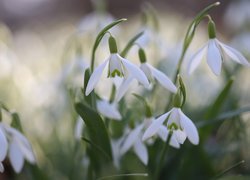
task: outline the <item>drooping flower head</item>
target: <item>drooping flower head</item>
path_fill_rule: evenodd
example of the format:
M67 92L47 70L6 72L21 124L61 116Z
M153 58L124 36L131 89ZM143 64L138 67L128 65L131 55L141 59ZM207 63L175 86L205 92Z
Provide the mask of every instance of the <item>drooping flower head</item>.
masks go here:
M170 133L171 133L170 145L176 148L179 148L181 143L182 145L187 137L191 143L195 145L199 144L199 138L197 129L191 120L184 114L180 108L176 107L174 107L168 112L160 116L155 120L154 120L148 128L143 135L142 139L144 141L158 133L161 132L161 135L162 139L166 140ZM165 121L167 121L166 126L166 128L162 128L163 125Z
M174 93L178 92L176 87L168 77L162 72L155 68L147 62L145 53L143 49L141 47L138 52L140 61L141 63L140 68L143 72L147 78L149 82L151 87L152 87L152 85L155 81L156 80L165 88ZM130 84L132 83L133 79L132 77L129 77L125 79L119 88L117 92L116 97L115 99L118 101L123 97L127 90Z
M110 35L109 41L110 55L107 60L106 60L94 70L88 82L85 94L89 96L90 93L95 87L100 79L100 78L107 64L108 66L108 70L107 77L112 78L113 78L117 76L126 79L129 77L133 79L136 79L142 84L146 87L149 86L149 83L146 76L144 74L138 67L133 64L128 60L120 56L118 53L115 39L111 36Z
M10 160L10 162L13 168L16 173L20 173L24 165L24 163L25 159L31 163L34 164L36 161L32 148L29 142L25 136L20 132L14 128L11 127L5 124L1 123L0 126L0 141L1 147L0 158L0 172L3 172L4 169L2 164L1 161L6 158L7 152L8 151L9 151L8 155Z
M147 62L145 53L143 49L141 47L138 52L140 61L141 63L140 69L144 72L148 79L150 83L153 83L154 80L156 80L165 88L174 93L178 92L176 87L169 78L168 76L167 76L162 72L152 66L148 63Z
M181 143L182 145L186 139L187 137L191 143L195 145L199 144L199 138L197 129L192 121L183 113L181 109L185 102L185 88L183 83L180 77L179 76L179 81L180 85L177 92L174 97L173 105L174 107L168 112L160 116L155 120L154 120L144 133L142 138L144 141L149 138L160 132L160 137L164 140L166 141L169 136L170 138L169 144L175 148L179 148ZM166 125L164 129L162 126L163 126L166 121Z
M250 67L250 63L248 61L240 52L233 48L221 42L216 38L215 23L210 19L208 25L208 27L209 41L200 49L192 56L188 69L189 74L191 74L197 67L200 63L204 55L206 54L206 56L207 62L212 71L215 75L220 75L223 60L226 59L225 55L226 55L231 59L236 62L245 66Z

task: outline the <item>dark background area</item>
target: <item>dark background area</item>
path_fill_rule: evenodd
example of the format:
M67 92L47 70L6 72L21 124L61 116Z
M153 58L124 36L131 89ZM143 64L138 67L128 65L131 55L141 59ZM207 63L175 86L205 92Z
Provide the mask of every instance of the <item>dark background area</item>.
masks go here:
M0 0L0 21L4 22L9 28L13 31L24 26L29 23L38 22L52 21L59 18L64 20L64 17L81 17L90 12L94 10L93 3L89 0L36 0L32 1L26 0ZM120 0L106 0L107 6L107 10L113 15L118 18L121 17L128 17L137 14L140 10L143 4L144 3L148 2L154 6L157 10L162 11L172 11L183 14L183 15L192 17L200 10L206 6L217 1L205 0L173 0L153 0L149 1L141 0L126 0L128 1ZM222 5L220 7L213 10L213 16L216 20L219 25L224 12L231 0L221 0Z

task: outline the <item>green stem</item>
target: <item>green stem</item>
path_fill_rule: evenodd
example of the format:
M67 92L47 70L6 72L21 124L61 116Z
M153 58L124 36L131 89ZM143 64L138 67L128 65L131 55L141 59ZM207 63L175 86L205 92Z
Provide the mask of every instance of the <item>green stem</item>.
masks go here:
M155 178L154 178L155 180L159 179L161 171L165 157L165 155L168 149L170 140L172 135L170 132L169 134L166 142L164 142L164 147L162 149L160 156L159 162L155 172Z
M221 3L217 2L208 6L198 13L198 14L194 19L189 26L186 34L184 39L181 56L180 56L177 67L176 71L173 77L173 81L176 85L178 73L179 75L181 71L181 68L186 52L190 45L193 39L195 32L196 28L202 20L203 18L207 16L208 11L214 7L219 5ZM168 101L166 106L165 109L166 111L170 107L173 96L173 94L172 94Z

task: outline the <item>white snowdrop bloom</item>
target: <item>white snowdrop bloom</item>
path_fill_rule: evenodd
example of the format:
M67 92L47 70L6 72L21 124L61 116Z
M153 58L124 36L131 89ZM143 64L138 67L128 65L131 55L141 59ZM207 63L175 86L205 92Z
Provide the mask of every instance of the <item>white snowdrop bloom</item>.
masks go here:
M248 61L240 52L233 48L219 41L219 40L215 38L209 40L207 44L200 49L192 56L188 69L189 74L191 74L196 68L200 63L204 55L207 54L207 62L209 66L215 75L220 75L223 60L225 59L225 54L229 57L234 61L243 65L250 67L250 63Z
M110 103L109 101L105 100L98 100L97 103L97 108L98 112L104 116L111 119L117 120L121 120L122 118L122 117L117 107L117 106L116 102L114 102Z
M144 72L148 79L151 84L154 80L156 80L165 88L174 93L178 92L176 87L169 78L170 77L168 77L162 72L152 66L146 62L145 62L143 63L142 63L140 67L143 72Z
M9 152L8 157L9 155L10 162L13 168L16 173L20 173L23 167L25 159L31 163L34 164L36 161L33 151L29 142L26 137L17 130L7 125L3 124L1 124L1 126L5 131L5 135L6 135L9 142Z
M141 47L138 52L141 64L139 68L143 71L147 78L150 83L150 86L147 87L152 87L153 82L156 80L165 88L169 90L174 93L178 92L176 87L168 77L162 72L152 66L146 62L146 56L144 51ZM117 93L116 94L116 101L119 101L125 94L133 80L132 76L125 79L124 80L118 89Z
M135 153L142 162L143 164L147 165L148 161L148 154L147 149L143 142L142 141L142 137L141 139L142 133L142 129L143 131L144 124L141 124L131 131L125 139L121 147L120 152L122 155L126 153L129 149L133 148L133 149Z
M200 49L194 54L190 61L190 63L188 69L189 74L191 74L196 68L200 63L204 55L206 54L206 56L207 62L212 71L215 75L220 75L221 71L222 63L225 58L225 54L226 55L234 61L245 66L250 67L250 63L248 61L240 52L233 48L219 41L216 37L215 29L215 25L211 18L208 24L209 41Z
M90 94L90 93L95 87L100 79L100 78L107 64L108 66L108 71L107 76L112 78L116 76L123 77L124 79L128 79L128 77L130 77L137 80L146 87L149 86L149 83L146 76L145 75L137 66L133 64L128 60L124 58L123 58L117 53L111 53L111 54L107 60L106 60L94 70L91 76L87 85L86 92L85 91L86 96Z
M176 148L179 148L181 143L182 145L187 137L191 143L195 145L199 144L199 138L197 129L192 121L182 112L180 108L174 107L168 112L162 115L152 122L143 135L142 140L144 141L149 138L157 134L164 140L166 140L170 132L171 133L172 133L170 141L170 145ZM167 119L167 125L166 127L162 127L162 126Z

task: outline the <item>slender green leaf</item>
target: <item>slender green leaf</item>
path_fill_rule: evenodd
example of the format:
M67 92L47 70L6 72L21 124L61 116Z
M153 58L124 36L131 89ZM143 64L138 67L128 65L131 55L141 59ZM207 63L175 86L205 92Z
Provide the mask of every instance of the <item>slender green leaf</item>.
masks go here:
M236 110L234 110L220 114L218 117L212 119L206 120L202 120L204 121L199 122L196 124L198 128L200 128L210 125L217 123L222 122L228 119L232 119L234 117L239 116L243 114L248 112L249 114L250 110L250 106L247 106Z
M228 172L237 167L245 163L244 159L243 161L242 159L241 161L233 165L222 172L218 174L215 178L216 179L223 176L224 175Z
M81 116L85 123L90 139L91 142L99 147L111 158L108 159L112 159L112 154L110 140L108 135L107 130L102 119L98 114L98 113L87 106L81 103L76 103L75 106L75 108L78 114Z
M110 157L108 154L107 155L105 151L103 151L103 149L96 144L92 142L88 139L84 137L82 137L82 140L88 143L95 148L100 152L107 157L108 160Z
M225 86L217 97L214 102L211 106L209 110L207 112L205 116L205 119L210 119L216 117L219 113L221 109L229 94L231 88L234 81L234 78L230 78L226 85Z

